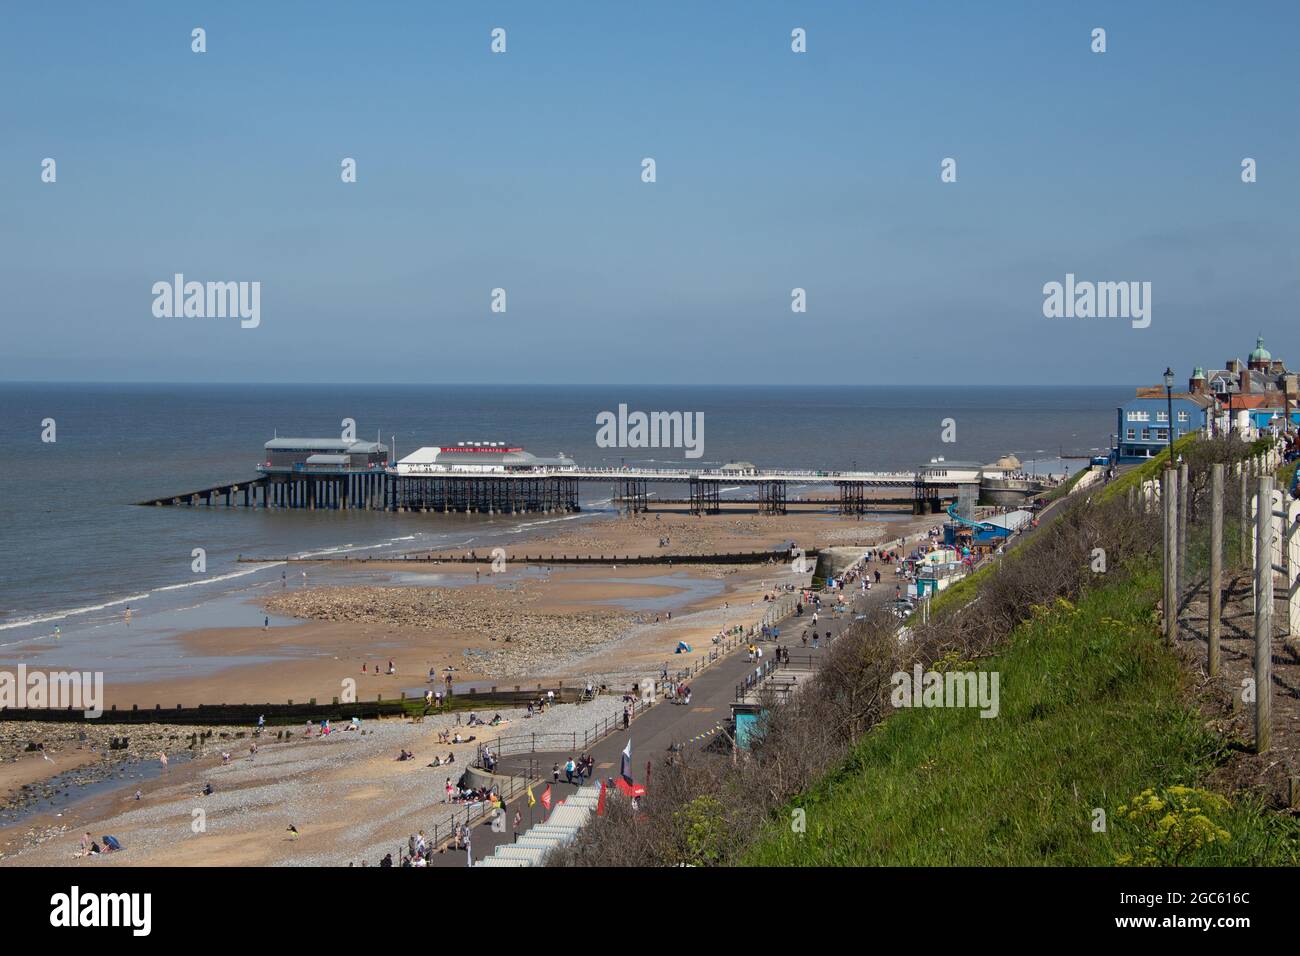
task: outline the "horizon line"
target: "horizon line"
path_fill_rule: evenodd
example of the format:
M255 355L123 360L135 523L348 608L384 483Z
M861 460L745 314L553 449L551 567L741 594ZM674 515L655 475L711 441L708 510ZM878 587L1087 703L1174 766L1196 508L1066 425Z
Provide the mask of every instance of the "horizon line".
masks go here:
M575 383L460 381L426 382L413 381L379 382L224 380L186 381L160 380L46 379L0 379L0 387L11 385L150 385L196 387L220 385L241 385L303 387L452 387L463 386L505 388L714 388L722 389L761 388L775 390L805 390L840 388L886 389L891 388L933 388L935 383L896 383L874 384L849 382L806 384L772 383L715 383L617 382ZM961 388L1098 388L1145 387L1131 382L1107 383L1003 383L945 383L940 387Z

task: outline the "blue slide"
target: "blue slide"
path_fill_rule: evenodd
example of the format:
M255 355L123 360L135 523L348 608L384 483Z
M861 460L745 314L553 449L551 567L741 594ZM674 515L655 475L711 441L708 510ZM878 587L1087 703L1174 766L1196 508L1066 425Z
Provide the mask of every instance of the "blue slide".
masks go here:
M950 505L947 510L947 514L957 523L971 527L978 531L989 532L995 530L996 526L992 524L965 519L956 514L955 509L956 505Z

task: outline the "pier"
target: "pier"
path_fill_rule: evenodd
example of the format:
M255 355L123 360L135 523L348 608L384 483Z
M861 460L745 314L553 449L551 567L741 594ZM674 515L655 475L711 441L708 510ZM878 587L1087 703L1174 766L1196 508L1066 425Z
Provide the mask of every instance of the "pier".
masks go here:
M1004 479L985 479L980 467L937 461L910 471L879 472L725 467L714 469L666 468L586 468L563 457L544 459L490 443L471 443L471 447L428 449L395 463L388 460L388 448L381 443L325 439L276 439L266 443L267 459L258 466L258 477L138 502L150 506L211 506L315 510L362 510L391 512L513 514L578 512L581 508L579 493L582 484L612 485L612 499L632 513L645 513L653 503L683 503L696 515L719 514L724 504L753 505L763 514L787 514L791 501L787 494L790 486L824 489L841 514L862 515L881 504L909 501L915 514L940 513L946 503L964 494L972 496ZM685 487L685 498L661 498L649 489L669 485ZM1027 496L1042 491L1042 483L1026 481L1015 492ZM724 499L723 489L750 491L747 499ZM881 491L902 492L895 496L875 497ZM449 452L463 452L448 465Z
M719 514L723 504L754 505L764 514L786 514L790 503L788 486L823 486L839 495L825 500L843 514L865 514L874 505L911 501L915 513L940 513L943 501L956 499L961 481L933 482L918 474L886 474L783 472L749 476L665 469L632 473L621 470L574 470L558 473L532 472L491 475L402 475L390 469L360 473L308 473L264 476L137 502L146 506L212 506L315 510L358 510L427 513L525 514L580 511L579 488L583 483L613 485L615 500L634 513L645 513L656 500L649 493L649 485L685 485L689 496L658 503L685 503L692 514ZM753 486L756 498L729 500L721 496L722 487ZM911 494L877 501L866 495L869 489L905 490Z

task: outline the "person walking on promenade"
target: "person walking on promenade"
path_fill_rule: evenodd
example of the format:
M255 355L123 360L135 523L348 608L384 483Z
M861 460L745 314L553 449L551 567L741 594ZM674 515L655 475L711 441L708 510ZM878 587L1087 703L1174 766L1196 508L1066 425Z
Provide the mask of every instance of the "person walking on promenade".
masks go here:
M557 762L553 767L553 779L555 784L558 785L560 774L560 767Z
M625 706L623 710L623 729L625 730L629 728L631 712L629 708Z

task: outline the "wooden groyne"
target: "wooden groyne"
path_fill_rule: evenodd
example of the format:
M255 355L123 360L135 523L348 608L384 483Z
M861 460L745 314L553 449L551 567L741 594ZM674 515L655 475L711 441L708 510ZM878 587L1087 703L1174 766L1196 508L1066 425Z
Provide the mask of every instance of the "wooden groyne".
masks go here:
M0 708L0 721L22 721L105 724L255 725L259 717L264 717L268 725L300 724L306 721L365 719L417 716L425 712L423 697L403 695L397 699L378 697L374 700L343 703L337 698L323 704L314 699L303 702L244 704L215 704L164 708L160 703L148 708L133 704L130 708L109 707L98 717L87 717L81 709L22 708ZM558 687L525 689L520 685L504 688L493 685L482 691L473 686L469 691L448 695L441 710L429 707L429 714L472 709L519 708L552 691L555 702L570 703L580 700L582 692L578 686L566 687L561 683ZM445 685L431 682L428 688L446 694Z
M433 565L444 564L490 564L494 562L521 565L664 565L751 564L782 563L792 559L792 553L786 550L702 554L606 555L550 555L494 557L490 555L400 556L386 556L248 557L240 555L236 560L241 563L338 563L347 564L392 563ZM806 557L815 557L819 552L817 548L804 549Z

